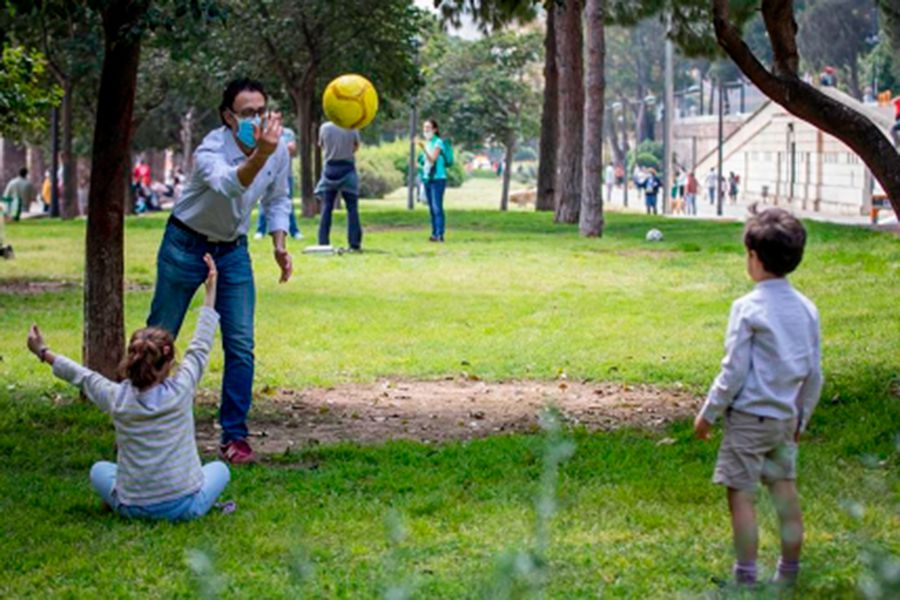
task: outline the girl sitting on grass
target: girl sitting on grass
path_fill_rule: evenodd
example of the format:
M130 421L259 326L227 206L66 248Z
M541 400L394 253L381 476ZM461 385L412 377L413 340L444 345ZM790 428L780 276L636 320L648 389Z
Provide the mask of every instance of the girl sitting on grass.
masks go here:
M32 325L28 337L28 348L42 361L52 365L54 375L79 387L87 397L103 411L111 415L115 427L118 452L118 463L99 461L90 470L91 485L109 507L124 517L177 521L193 519L206 515L231 478L225 463L216 461L201 466L195 439L193 408L194 394L208 360L219 318L215 310L217 271L210 253L204 259L209 270L205 285L206 293L195 334L175 375L170 377L175 358L174 341L170 333L160 328L146 327L133 333L120 370L121 383L114 382L48 349L37 325Z

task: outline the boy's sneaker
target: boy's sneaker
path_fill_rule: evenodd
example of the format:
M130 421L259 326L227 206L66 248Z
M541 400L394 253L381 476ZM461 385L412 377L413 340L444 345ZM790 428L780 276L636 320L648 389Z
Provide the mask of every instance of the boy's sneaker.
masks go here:
M255 233L254 238L256 240L262 239L265 236L263 235L265 234L259 232Z
M0 255L5 259L13 259L15 255L13 249L11 245L4 246L0 246Z
M257 462L256 456L246 439L240 439L228 442L219 446L219 457L224 460L233 465L250 464Z
M771 584L781 587L790 587L796 584L799 572L799 561L787 561L783 559L779 559L777 566L776 571L771 580Z
M300 240L304 239L304 236L301 231L300 233L299 231L293 235L292 238L295 240Z

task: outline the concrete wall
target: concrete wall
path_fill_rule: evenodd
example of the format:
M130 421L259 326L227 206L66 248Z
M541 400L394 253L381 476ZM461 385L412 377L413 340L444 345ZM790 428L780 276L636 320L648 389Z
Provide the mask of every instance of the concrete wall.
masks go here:
M741 178L739 202L748 204L756 201L802 210L817 211L838 215L858 215L867 213L871 205L871 176L866 166L854 152L840 141L792 115L776 104L771 103L761 109L726 141L724 147L723 173L736 172ZM698 177L702 178L716 163L716 153L712 151L698 163Z
M676 120L673 125L673 149L677 163L690 169L699 160L716 148L718 140L718 116L707 116L692 117ZM742 115L725 115L723 119L723 130L725 139L738 129L750 115L744 114Z

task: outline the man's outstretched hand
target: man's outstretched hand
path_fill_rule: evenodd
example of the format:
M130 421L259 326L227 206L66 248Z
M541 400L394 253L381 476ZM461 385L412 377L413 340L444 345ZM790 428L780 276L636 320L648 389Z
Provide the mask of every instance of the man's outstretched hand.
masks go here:
M292 258L289 252L284 248L276 248L274 252L275 259L281 270L281 275L278 283L285 283L290 279L293 269L292 262Z

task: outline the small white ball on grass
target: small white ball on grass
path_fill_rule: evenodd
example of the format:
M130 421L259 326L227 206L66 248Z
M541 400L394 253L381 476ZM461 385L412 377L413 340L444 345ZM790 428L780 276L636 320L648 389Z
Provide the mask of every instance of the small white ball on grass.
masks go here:
M663 233L659 230L654 228L647 232L646 237L646 241L662 241L663 237Z

